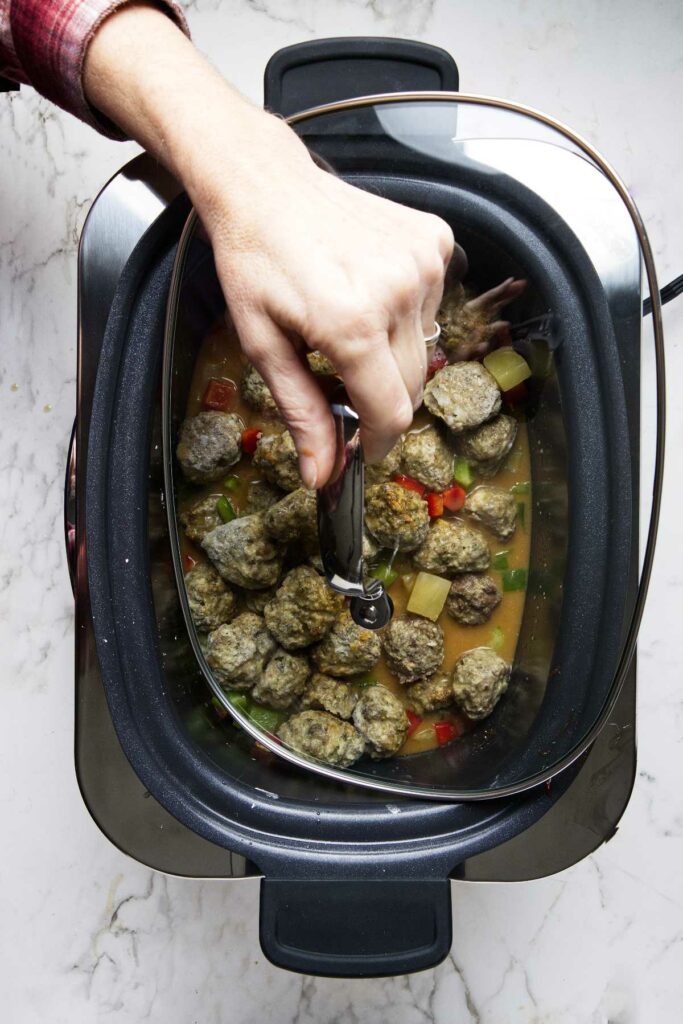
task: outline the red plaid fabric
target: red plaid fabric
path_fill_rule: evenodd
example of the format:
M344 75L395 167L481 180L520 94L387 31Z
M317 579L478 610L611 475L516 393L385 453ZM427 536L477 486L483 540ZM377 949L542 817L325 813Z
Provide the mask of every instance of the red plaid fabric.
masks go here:
M29 84L54 103L113 138L123 137L116 127L95 111L86 100L82 84L82 66L88 43L102 20L127 0L0 0L0 75L18 82ZM156 0L159 7L172 17L183 31L189 34L182 10L174 0Z

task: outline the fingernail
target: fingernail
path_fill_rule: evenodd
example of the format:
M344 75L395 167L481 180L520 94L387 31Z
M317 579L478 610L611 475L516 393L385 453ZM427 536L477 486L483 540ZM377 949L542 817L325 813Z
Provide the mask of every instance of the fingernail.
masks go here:
M302 478L305 487L311 490L315 489L317 485L318 473L318 468L315 460L310 454L302 454L300 457L300 471Z

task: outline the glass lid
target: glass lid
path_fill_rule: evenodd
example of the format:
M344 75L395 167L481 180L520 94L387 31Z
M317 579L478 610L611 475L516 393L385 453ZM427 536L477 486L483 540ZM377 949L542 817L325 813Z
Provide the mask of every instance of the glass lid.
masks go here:
M354 185L445 218L468 257L467 270L449 273L439 315L440 339L429 350L427 395L410 428L382 464L363 468L353 410L340 397L336 369L316 351L305 353L309 371L336 411L344 472L317 497L303 487L291 438L261 375L244 357L225 302L208 237L192 212L178 247L167 318L163 393L165 488L176 578L190 643L206 681L204 713L230 744L356 785L433 799L487 799L522 791L549 779L585 751L609 716L634 648L652 562L661 487L664 411L661 311L650 247L638 211L617 175L586 142L547 116L493 99L441 93L388 95L341 102L293 116L289 121L319 161ZM652 302L656 424L651 450L653 500L642 562L638 542L640 492L642 265ZM385 593L391 598L393 617L382 629L365 629L350 613L350 593ZM475 377L490 396L462 431L456 410ZM344 590L331 567L349 563L352 547L356 591Z

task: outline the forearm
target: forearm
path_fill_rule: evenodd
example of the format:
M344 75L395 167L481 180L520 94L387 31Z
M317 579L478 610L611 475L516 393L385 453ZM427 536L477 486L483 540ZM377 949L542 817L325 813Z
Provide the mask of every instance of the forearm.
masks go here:
M220 189L222 203L230 192L241 197L251 178L267 160L273 136L291 135L293 148L304 150L280 121L253 105L234 90L169 19L152 6L132 2L103 23L89 47L84 64L84 86L89 102L157 158L180 179L200 211L213 202L213 191Z

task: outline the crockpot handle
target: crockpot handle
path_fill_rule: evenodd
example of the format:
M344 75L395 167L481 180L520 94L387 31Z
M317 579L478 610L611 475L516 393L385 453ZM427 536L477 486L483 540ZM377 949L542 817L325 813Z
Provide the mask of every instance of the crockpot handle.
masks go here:
M449 879L294 879L265 877L261 883L260 914L260 943L266 958L276 966L305 974L332 977L375 977L400 975L434 967L448 955L452 940L450 884Z
M321 104L363 96L384 93L422 90L433 91L457 91L459 87L458 69L451 55L439 47L418 41L381 37L340 37L305 41L280 49L270 58L264 74L264 107L285 117Z

